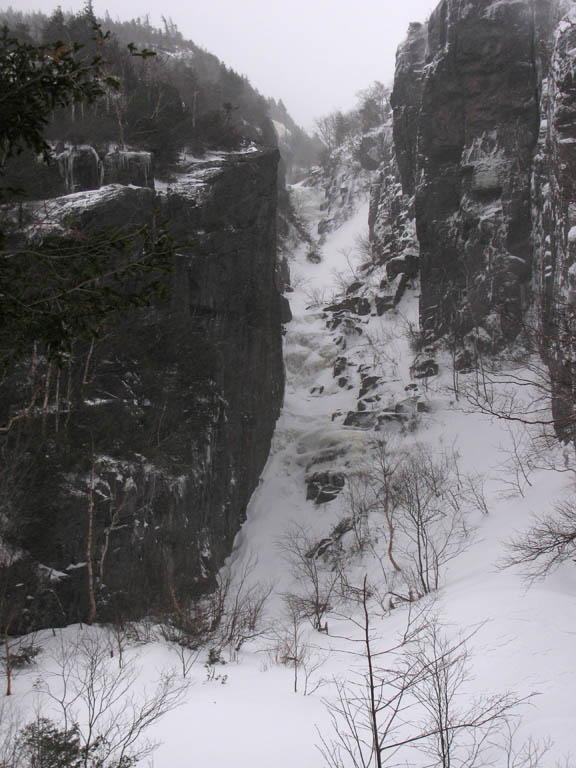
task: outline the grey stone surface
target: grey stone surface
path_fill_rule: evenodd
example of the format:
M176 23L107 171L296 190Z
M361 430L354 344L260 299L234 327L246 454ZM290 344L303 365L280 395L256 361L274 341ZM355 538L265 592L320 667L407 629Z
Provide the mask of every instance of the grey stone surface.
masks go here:
M215 573L229 552L263 468L283 396L281 321L287 319L275 281L276 259L276 152L231 155L211 167L199 167L180 177L171 194L161 197L148 188L112 186L51 201L53 217L74 214L79 228L144 224L158 208L181 244L169 276L170 301L134 312L114 323L92 348L77 344L72 365L57 378L54 370L48 392L51 413L21 422L9 438L26 447L26 466L16 510L18 542L29 568L21 577L32 599L27 608L27 624L55 624L86 619L88 594L86 568L88 485L93 455L95 479L93 550L99 617L134 616L169 608L171 590L182 600L211 588ZM17 372L2 384L2 420L7 416L6 405L26 382ZM45 574L62 573L56 580Z

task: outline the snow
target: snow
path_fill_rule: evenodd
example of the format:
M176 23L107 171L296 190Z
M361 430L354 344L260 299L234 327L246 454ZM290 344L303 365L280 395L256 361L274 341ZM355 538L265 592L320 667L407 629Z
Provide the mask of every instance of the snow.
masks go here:
M496 15L500 9L504 6L510 6L515 5L524 4L525 0L497 0L496 2L492 2L487 8L484 12L484 16L490 17Z
M346 353L354 389L339 388L332 374L333 362L343 351L334 341L342 332L328 330L322 308L359 272L354 243L366 231L368 201L360 200L355 214L325 239L319 265L308 262L304 245L294 252L291 267L295 289L290 298L293 317L285 337L287 380L285 403L275 433L271 453L225 569L238 574L251 561L250 581L275 585L268 609L273 627L282 627L283 593L294 589L294 578L282 553L282 542L295 525L308 531L315 540L327 537L348 510L343 494L327 505L306 501L306 477L313 471L343 470L351 477L365 468L375 437L383 437L405 448L421 445L434 457L447 452L458 456L459 472L483 478L489 515L474 514L469 522L474 531L465 550L448 564L433 606L445 627L466 633L475 628L470 696L512 690L520 697L539 693L522 711L521 737L552 738L555 748L538 768L554 765L573 749L575 669L574 658L576 573L570 563L531 587L516 570L499 568L506 551L505 542L531 525L534 516L566 496L574 473L537 469L529 474L529 483L515 479L514 444L526 438L523 427L476 412L463 397L455 398L449 356L439 356L440 376L421 381L412 380L411 331L418 327L418 285L410 288L398 308L378 317L374 314L360 320L363 334L346 337ZM310 696L292 692L292 670L274 662L273 633L244 647L237 656L213 668L205 667L207 648L193 667L186 702L155 726L150 736L162 743L153 757L156 768L186 768L193 764L249 768L290 767L315 768L322 764L317 729L326 735L330 720L322 699L335 697L334 681L347 679L358 662L339 637L353 637L358 629L341 614L354 610L349 606L339 614L328 614L329 635L304 628L307 641L326 661L315 676L327 683ZM390 423L383 433L343 426L343 416L356 408L360 365L369 365L380 378L381 408L408 401L426 403L430 412L417 415L414 432ZM37 667L16 677L11 706L32 709L34 681L48 667L60 635L69 643L76 633L97 631L72 627L42 636L43 651ZM139 684L149 683L167 665L177 669L174 652L166 643L156 642L126 651L141 667ZM364 551L350 557L349 583L361 586L364 575L378 584L380 565ZM321 215L318 189L298 185L295 196L309 226ZM406 613L401 607L375 622L381 642L386 644L402 629ZM560 469L567 460L573 468L573 455L557 446L546 461ZM463 388L471 375L459 376Z

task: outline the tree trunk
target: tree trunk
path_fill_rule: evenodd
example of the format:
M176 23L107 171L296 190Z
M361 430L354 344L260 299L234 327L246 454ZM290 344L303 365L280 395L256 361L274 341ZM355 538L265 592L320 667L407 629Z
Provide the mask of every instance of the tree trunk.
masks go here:
M95 622L97 609L96 605L94 585L93 552L93 526L95 467L95 457L93 456L91 465L89 495L88 502L88 522L87 545L86 555L87 561L88 588L89 598L89 614L87 622L90 626Z

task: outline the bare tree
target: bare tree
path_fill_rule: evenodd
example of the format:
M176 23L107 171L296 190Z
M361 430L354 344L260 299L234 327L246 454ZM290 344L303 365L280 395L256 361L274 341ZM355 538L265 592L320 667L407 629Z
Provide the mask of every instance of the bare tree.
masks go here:
M427 619L425 611L408 611L404 630L394 645L383 650L379 649L373 628L374 617L369 604L371 592L366 576L363 581L360 619L351 619L360 631L361 637L355 641L362 649L352 653L362 659L363 667L359 677L345 683L336 681L336 699L325 702L330 715L332 738L327 738L320 734L321 742L320 750L329 768L343 768L351 764L355 768L381 768L396 755L401 745L405 716L410 705L409 694L416 681L411 675L410 664L402 657L402 650L412 643L425 626Z
M119 616L106 626L110 657L116 656L119 666L122 667L124 660L124 653L131 642L134 642L137 636L137 632L131 623L127 622L120 616Z
M543 764L543 759L552 747L552 742L549 738L539 741L531 736L519 745L517 745L517 738L521 723L517 720L515 721L509 720L505 723L502 735L502 750L505 755L505 768L541 768Z
M266 604L273 590L273 584L263 584L255 581L254 576L257 560L252 555L238 568L224 567L217 576L215 590L204 598L179 602L172 586L170 590L171 607L172 611L162 626L161 633L164 639L180 647L193 651L210 642L219 655L226 647L234 657L245 643L265 634L267 630L266 619ZM194 664L192 660L184 661L185 651L180 652L182 665Z
M182 673L182 678L187 678L190 672L200 656L201 649L193 649L189 647L185 641L185 637L179 640L172 640L171 647L178 657L180 669Z
M556 505L554 513L543 516L525 533L519 535L507 544L508 554L503 561L502 567L523 566L525 578L531 582L542 579L549 573L565 562L576 559L576 499L568 499Z
M340 576L339 569L332 566L324 560L318 546L319 542L313 538L310 532L301 526L294 526L284 535L279 544L280 549L290 566L293 575L298 585L298 592L290 593L289 598L298 607L299 613L309 619L315 629L319 631L323 629L322 621L326 613L331 610L333 601L336 597Z
M0 657L6 678L5 696L12 695L13 672L18 665L18 649L25 640L15 636L15 629L22 618L26 602L26 595L24 591L24 585L20 578L18 567L21 552L4 543L0 553L0 628L3 653Z
M350 514L349 525L354 534L357 550L368 549L380 564L383 578L374 588L382 607L392 608L394 604L413 601L438 589L445 566L469 546L471 527L467 520L472 512L488 514L483 478L460 473L458 466L458 455L449 451L439 452L431 446L418 443L409 450L400 448L391 440L377 440L366 464L350 478L346 495ZM354 591L345 583L348 597ZM345 573L340 581L346 582Z
M370 481L378 510L382 512L386 521L387 547L387 554L394 571L399 572L401 568L395 557L394 551L399 497L398 474L406 456L397 450L395 446L386 441L377 441L375 448L374 457L371 468Z
M252 555L237 570L223 569L218 576L218 583L216 591L210 599L210 612L212 625L219 648L229 647L233 655L237 654L245 643L263 635L266 631L265 614L266 604L273 590L273 584L263 584L253 581L257 560Z
M315 126L318 136L330 154L341 145L350 131L350 116L346 115L339 111L337 111L319 118L315 122Z
M465 550L469 543L469 530L463 505L465 500L452 473L455 459L446 454L435 459L423 446L408 456L403 463L398 477L400 514L398 525L406 538L403 546L404 558L408 565L409 581L419 595L428 594L439 587L441 572L445 565Z
M93 624L96 618L97 610L95 594L95 584L93 554L94 505L95 475L95 468L96 460L93 449L92 454L89 481L87 503L87 527L86 550L86 557L88 584L89 608L88 624Z
M109 648L105 638L98 634L91 633L82 636L72 643L62 641L60 651L54 658L55 668L52 674L39 683L38 687L59 709L64 730L68 732L77 727L83 750L83 768L88 768L96 754L100 765L105 768L134 763L150 754L157 746L143 737L151 725L180 704L188 688L188 683L177 682L173 672L162 672L154 690L144 690L141 694L135 693L135 685L140 672L133 657L120 667L110 660Z
M159 625L159 632L162 638L169 646L172 652L177 656L182 676L185 680L202 653L203 647L199 640L197 633L190 634L186 629L168 622Z
M273 650L274 658L279 663L291 667L293 671L293 689L296 693L302 679L303 685L302 691L305 696L313 693L326 682L314 676L327 659L323 656L314 654L309 644L307 634L302 624L305 617L301 613L300 599L288 594L284 599L284 621L273 631L275 641Z
M461 380L460 391L474 410L491 415L497 419L540 428L549 436L573 442L575 433L574 388L570 364L564 357L572 344L573 332L571 327L573 312L572 306L557 302L553 314L548 318L547 329L525 318L513 345L498 351L497 355L490 355L482 344L478 343L482 329L477 328L475 334L469 334L471 369Z
M337 684L337 699L326 702L332 725L332 738L321 737L321 752L329 768L342 768L351 764L354 768L381 768L392 761L396 764L410 764L414 751L427 753L430 766L479 768L494 746L490 738L505 725L518 706L525 700L510 693L480 697L463 707L457 704L467 678L469 658L466 643L471 635L451 641L444 637L438 624L425 609L417 611L408 610L405 629L392 647L379 650L372 626L373 620L367 583L364 578L362 616L356 623L362 629L362 638L356 641L362 644L363 671L359 679Z
M354 538L355 549L362 553L369 544L372 537L370 527L370 515L374 511L375 501L373 490L367 474L362 472L356 475L348 476L345 494L346 504L350 517L350 523Z
M306 645L299 602L289 595L284 597L285 615L285 622L275 630L275 643L274 652L278 662L292 668L293 672L293 689L296 694L298 690L298 675L308 649Z
M22 713L12 703L8 704L6 698L0 699L0 768L14 768L19 765L21 757L21 753L19 741L19 732L21 728L22 720Z
M428 755L432 765L442 768L472 768L485 765L496 734L508 724L510 715L518 706L522 700L508 692L469 700L464 704L462 693L466 683L470 680L470 657L467 644L477 631L450 640L443 632L436 619L430 622L409 651L409 655L414 662L412 670L418 681L413 689L415 699L425 714L421 726L423 737L418 740L418 749Z

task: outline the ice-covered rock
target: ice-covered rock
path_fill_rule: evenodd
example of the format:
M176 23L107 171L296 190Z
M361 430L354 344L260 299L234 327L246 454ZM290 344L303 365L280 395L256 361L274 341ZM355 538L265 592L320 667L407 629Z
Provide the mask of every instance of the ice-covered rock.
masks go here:
M103 184L103 166L99 156L94 147L87 145L81 145L66 148L55 156L61 174L65 181L67 192L72 193L97 189Z
M154 188L154 171L153 156L151 152L121 150L117 150L107 153L104 159L104 184L115 183Z

